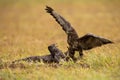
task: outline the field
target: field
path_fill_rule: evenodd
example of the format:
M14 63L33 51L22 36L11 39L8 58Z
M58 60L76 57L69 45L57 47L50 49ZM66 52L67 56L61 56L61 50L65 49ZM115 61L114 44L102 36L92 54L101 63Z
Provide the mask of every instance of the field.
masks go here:
M69 0L15 0L0 0L0 80L120 80L120 1L118 0L73 0L75 1ZM87 33L92 33L109 39L113 41L114 43L115 44L110 44L100 47L95 48L88 51L84 51L84 58L75 63L71 61L67 63L68 62L61 62L62 65L53 64L33 63L22 62L15 65L10 66L10 63L6 65L6 62L10 62L14 60L30 56L39 55L44 55L49 54L49 52L47 48L49 44L57 43L59 49L60 48L64 53L67 49L66 35L64 32L61 28L49 14L47 14L45 10L44 11L46 5L53 7L55 10L71 23L81 37ZM76 57L78 57L78 53L76 53Z

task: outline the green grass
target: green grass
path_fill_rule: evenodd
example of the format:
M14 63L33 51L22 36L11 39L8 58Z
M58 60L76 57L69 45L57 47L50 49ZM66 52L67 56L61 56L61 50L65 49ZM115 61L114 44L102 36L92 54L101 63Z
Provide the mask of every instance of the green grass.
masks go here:
M119 35L120 27L120 9L119 0L74 0L76 1L68 0L54 0L48 1L44 0L11 0L13 1L5 0L0 0L0 80L120 80L120 33ZM77 63L73 63L72 61L68 62L61 62L62 65L51 64L35 63L28 63L24 62L18 63L14 65L10 63L11 61L29 56L38 55L42 55L49 54L48 49L47 51L47 46L53 43L57 43L58 46L64 53L67 49L66 34L64 33L60 27L49 14L46 13L44 9L46 5L48 5L52 7L60 14L68 20L74 27L80 36L81 36L87 33L93 33L97 35L105 37L116 43L114 44L107 45L100 47L88 51L84 51L84 58L79 60ZM76 53L76 58L78 54L79 53ZM7 64L5 63L8 62Z

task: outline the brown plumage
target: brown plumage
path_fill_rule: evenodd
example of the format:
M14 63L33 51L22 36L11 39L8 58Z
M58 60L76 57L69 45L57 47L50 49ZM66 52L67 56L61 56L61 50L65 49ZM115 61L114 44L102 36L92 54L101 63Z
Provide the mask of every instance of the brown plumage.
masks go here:
M60 25L67 35L67 42L69 45L67 53L69 53L69 56L74 60L76 60L75 56L74 58L75 51L79 51L79 55L82 56L83 56L83 50L88 50L102 45L110 43L114 43L113 42L107 39L97 36L93 34L89 34L91 33L84 35L84 36L79 38L77 32L75 30L68 21L65 20L62 16L58 14L50 7L46 6L46 9L44 9L48 12L46 13L50 13L51 17L52 15L53 17L58 23L59 25L60 23Z
M48 49L50 53L49 55L39 56L35 56L27 57L22 59L16 60L11 63L13 63L21 61L34 62L39 62L43 61L45 63L59 63L60 61L60 59L64 59L65 61L65 56L62 52L62 51L58 49L55 45L56 44L50 44L52 45L48 46Z

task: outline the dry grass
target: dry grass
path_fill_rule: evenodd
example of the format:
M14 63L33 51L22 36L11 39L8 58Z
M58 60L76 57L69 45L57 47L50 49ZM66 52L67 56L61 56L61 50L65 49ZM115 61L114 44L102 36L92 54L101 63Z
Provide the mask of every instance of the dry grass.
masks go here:
M68 63L63 63L63 65L59 66L54 64L52 65L40 64L42 63L33 64L23 63L22 65L20 64L14 69L15 68L3 67L6 69L1 69L0 72L0 80L81 80L115 80L119 80L120 78L120 42L120 33L119 35L120 27L120 4L119 6L120 1L118 0L100 0L102 1L96 0L91 0L93 1L85 0L86 1L78 0L74 1L62 0L53 0L49 1L35 0L20 0L16 1L16 0L11 1L7 0L6 1L2 0L0 2L0 63L1 61L0 66L1 66L6 62L7 62L28 56L49 54L48 49L47 51L47 46L53 43L56 43L63 52L67 49L66 35L59 26L50 15L45 12L45 6L48 5L52 7L59 13L63 16L72 24L79 34L81 36L87 33L93 33L107 38L110 39L116 43L112 45L101 46L103 47L93 49L89 51L84 51L85 55L83 60L81 60L77 63L70 62ZM88 68L81 67L81 65L79 65L84 63L90 65L90 67Z

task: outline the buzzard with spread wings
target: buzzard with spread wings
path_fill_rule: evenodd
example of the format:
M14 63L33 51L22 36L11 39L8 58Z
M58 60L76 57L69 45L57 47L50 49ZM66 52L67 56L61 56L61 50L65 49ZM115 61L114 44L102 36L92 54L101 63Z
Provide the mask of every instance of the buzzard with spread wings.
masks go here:
M47 12L48 13L52 16L53 16L53 17L59 25L60 25L67 35L67 42L69 45L68 49L67 53L68 52L70 57L75 61L77 59L74 57L75 51L79 51L79 54L82 58L83 54L83 50L88 50L105 44L113 43L113 42L109 40L102 37L97 36L93 34L89 34L91 33L84 35L84 36L79 38L79 37L76 31L75 30L68 21L65 20L62 16L57 13L50 7L46 6L46 9L45 9Z

